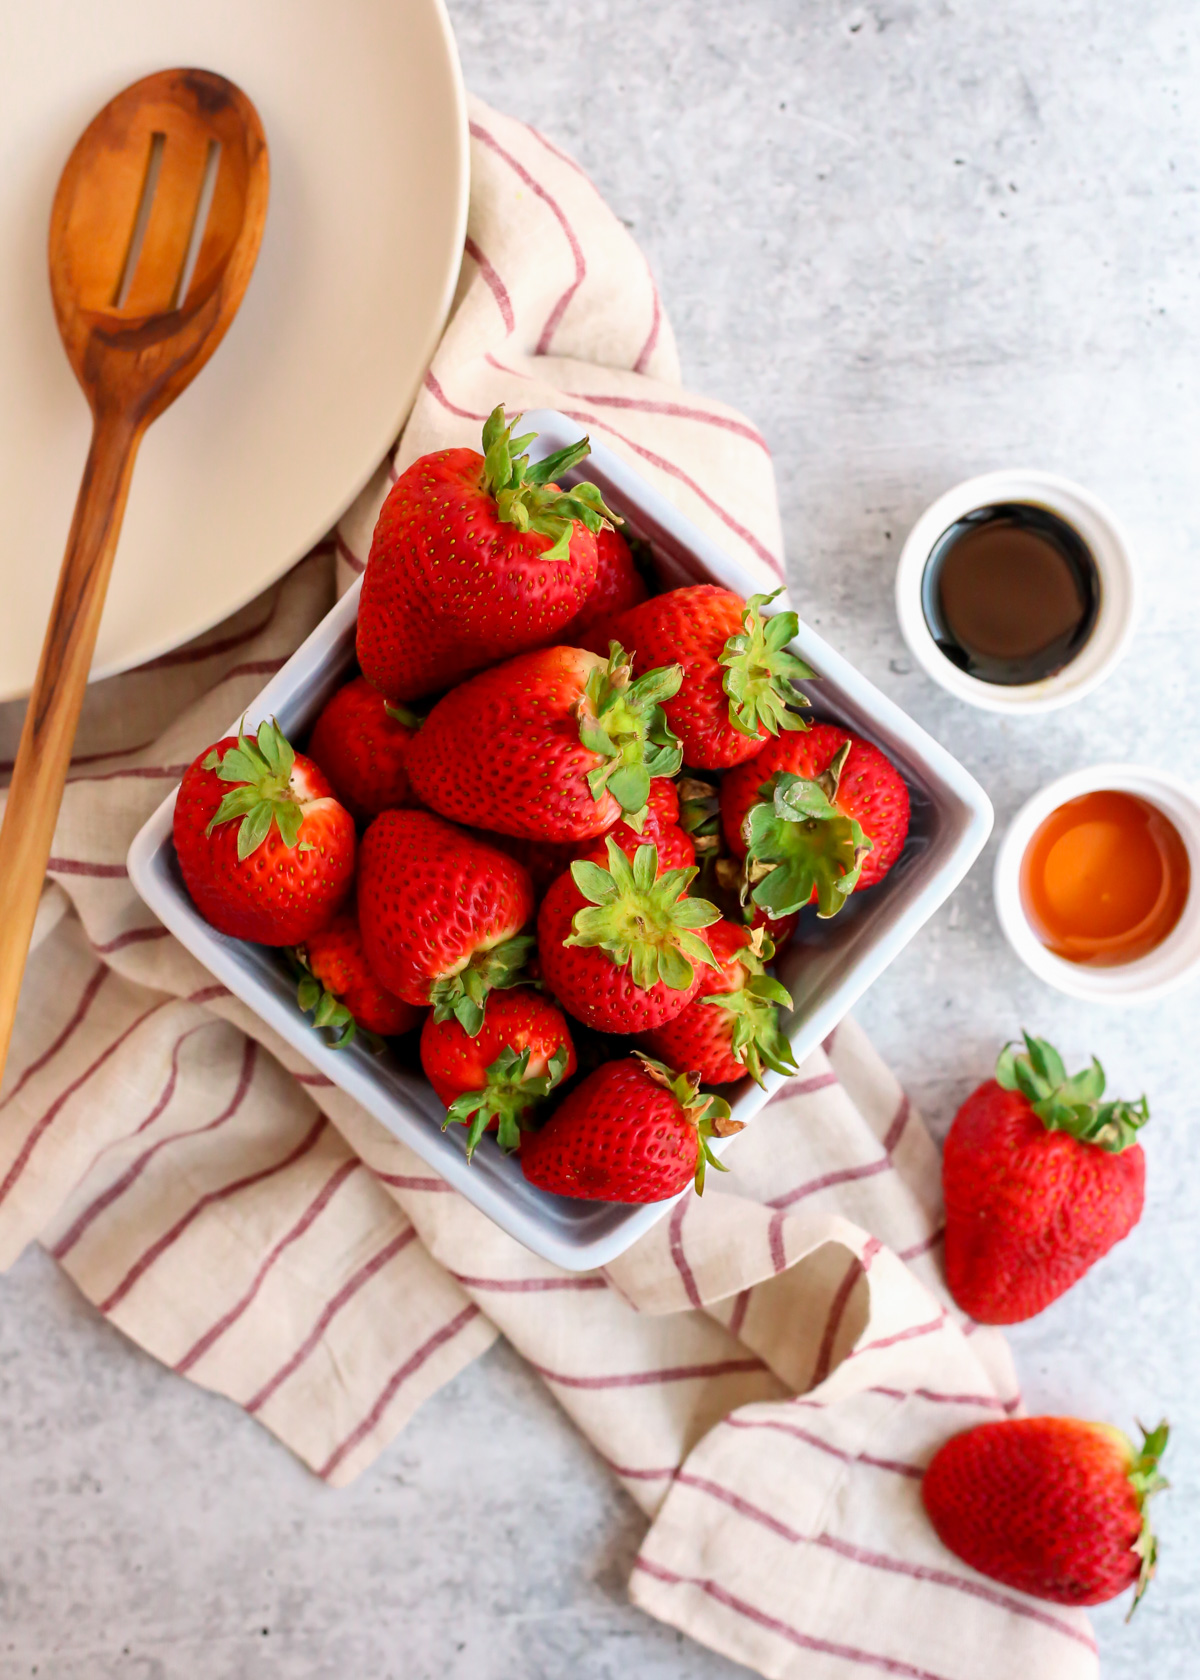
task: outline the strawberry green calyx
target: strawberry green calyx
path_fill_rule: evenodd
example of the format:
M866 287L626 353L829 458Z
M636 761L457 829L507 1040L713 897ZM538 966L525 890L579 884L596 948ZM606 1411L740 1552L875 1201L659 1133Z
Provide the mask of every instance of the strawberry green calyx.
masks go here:
M1062 1059L1050 1044L1023 1031L1025 1051L1020 1054L1013 1044L1006 1045L998 1060L995 1076L1001 1087L1022 1093L1049 1131L1064 1131L1082 1143L1090 1144L1114 1154L1130 1146L1150 1117L1145 1095L1135 1103L1120 1100L1102 1101L1106 1078L1099 1062L1094 1057L1090 1067L1068 1078Z
M742 1064L755 1082L762 1086L764 1065L785 1076L793 1076L799 1071L789 1042L779 1030L778 1007L793 1008L793 998L778 980L764 972L763 963L774 955L773 943L763 929L755 929L748 947L738 953L738 960L751 976L736 992L710 994L702 1000L703 1004L725 1010L732 1018L730 1051L734 1059Z
M407 728L418 729L425 721L424 717L408 707L401 704L385 700L385 711L392 718Z
M591 902L573 916L571 935L563 942L568 946L603 948L618 967L630 966L634 986L647 991L660 981L672 990L685 990L693 983L695 962L718 967L708 944L694 931L718 920L721 912L706 900L684 896L697 871L695 867L672 870L657 877L657 848L653 845L639 846L632 861L610 837L606 842L609 867L586 861L575 861L570 870L578 891Z
M692 839L697 856L701 858L717 854L721 847L720 798L715 784L692 777L682 777L677 785L680 805L679 825Z
M536 432L513 438L512 433L521 416L506 426L502 404L494 409L484 424L485 488L495 499L500 519L522 531L533 531L553 538L552 545L540 557L545 560L567 559L574 525L578 521L595 534L607 523L618 524L620 519L605 504L598 486L582 481L563 491L554 481L590 453L590 441L586 437L532 465L525 451L536 439Z
M780 918L802 909L816 893L819 917L828 919L837 913L857 886L864 857L873 845L857 822L836 807L838 781L850 748L847 742L821 776L811 779L781 771L760 790L764 801L750 807L743 832L747 848L741 891L743 905L747 897L773 917Z
M669 1091L683 1110L687 1121L697 1130L699 1147L694 1183L697 1194L703 1193L707 1165L721 1172L729 1170L712 1153L709 1140L713 1137L729 1137L743 1129L744 1123L732 1119L729 1105L722 1098L699 1090L700 1076L695 1072L678 1074L671 1068L635 1049L634 1054L654 1081Z
M757 737L764 732L775 737L781 730L806 731L809 724L788 708L810 704L794 686L797 681L814 678L817 674L802 660L790 652L788 645L798 635L799 623L796 613L787 610L765 618L761 609L775 599L782 589L769 594L756 594L745 603L741 631L727 638L718 662L724 668L723 689L729 700L728 713L731 725L746 736Z
M462 970L431 982L429 996L435 1021L457 1020L469 1037L476 1037L482 1028L484 1020L484 1002L492 989L507 989L519 983L523 977L521 971L535 943L532 935L518 935L487 949L475 952Z
M652 777L677 775L682 763L682 748L662 709L662 702L677 693L684 676L680 665L654 668L633 680L631 660L617 642L610 642L608 666L594 666L576 708L581 743L604 760L586 776L593 799L599 802L607 791L617 800L628 824L639 833L644 822Z
M240 727L237 745L221 753L215 748L203 759L203 768L215 771L220 780L242 784L231 789L223 798L205 832L209 834L220 824L240 818L237 843L239 862L252 854L266 839L273 821L288 849L296 849L303 817L301 806L289 784L295 757L294 751L273 720L264 720L252 741Z
M384 1041L375 1033L360 1025L343 1002L322 986L320 980L308 970L303 948L296 948L291 954L300 972L297 991L297 1000L300 1010L306 1014L312 1012L313 1028L326 1029L332 1034L328 1047L337 1050L347 1049L358 1038L375 1054L384 1050Z
M1150 1432L1139 1424L1143 1439L1140 1449L1120 1431L1112 1429L1113 1436L1119 1440L1129 1457L1128 1479L1135 1492L1143 1519L1141 1531L1132 1548L1141 1560L1141 1567L1133 1600L1125 1621L1131 1618L1155 1573L1157 1565L1157 1539L1150 1525L1146 1507L1150 1498L1170 1485L1159 1469L1159 1462L1166 1448L1170 1431L1165 1418Z
M486 1070L486 1084L483 1089L460 1095L449 1107L442 1129L446 1130L450 1123L457 1122L469 1126L465 1153L469 1161L493 1118L498 1119L497 1141L502 1153L511 1153L519 1147L522 1124L530 1108L538 1101L545 1098L561 1081L569 1060L568 1048L561 1044L549 1058L545 1075L528 1077L531 1050L527 1045L519 1054L507 1045Z

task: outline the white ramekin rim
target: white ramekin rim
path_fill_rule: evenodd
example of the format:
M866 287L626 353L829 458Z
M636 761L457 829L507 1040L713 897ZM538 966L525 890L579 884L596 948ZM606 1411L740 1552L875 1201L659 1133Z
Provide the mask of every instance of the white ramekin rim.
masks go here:
M1112 511L1087 489L1057 475L1028 469L1003 469L967 480L949 489L925 510L912 528L902 548L895 583L896 607L902 633L914 658L934 681L961 700L990 712L1035 714L1053 711L1083 697L1105 680L1123 657L1134 629L1138 603L1137 581L1128 538ZM957 520L982 507L1004 502L1025 502L1055 513L1078 531L1094 557L1100 578L1101 603L1095 626L1082 651L1064 669L1033 684L1010 686L987 683L962 671L941 653L927 623L922 604L922 583L929 558L940 537Z
M1189 981L1200 971L1200 800L1194 787L1168 771L1127 763L1104 763L1071 772L1044 786L1022 806L1002 836L994 871L995 906L1002 931L1015 953L1034 974L1056 989L1077 998L1114 1005L1150 1003ZM1188 851L1192 885L1180 922L1159 947L1134 962L1108 968L1093 968L1065 961L1045 948L1029 925L1020 896L1021 861L1037 828L1054 811L1069 800L1100 789L1127 792L1156 805L1175 825Z

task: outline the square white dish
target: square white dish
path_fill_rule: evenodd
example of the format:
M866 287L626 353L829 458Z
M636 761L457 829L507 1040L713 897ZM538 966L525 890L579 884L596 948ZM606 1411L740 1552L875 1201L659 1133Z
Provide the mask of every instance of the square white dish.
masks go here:
M552 1263L574 1272L594 1268L617 1257L671 1208L671 1201L642 1206L585 1202L548 1195L526 1183L516 1158L505 1158L488 1138L467 1164L464 1127L440 1130L445 1111L426 1082L388 1052L376 1057L359 1045L333 1051L295 1005L295 982L278 953L222 936L200 917L184 888L172 841L173 792L137 834L127 859L134 888L172 933L235 995L509 1234ZM982 788L947 752L802 622L792 649L821 674L809 691L817 716L844 724L874 741L897 765L909 786L913 820L903 856L881 885L853 897L834 921L818 922L806 911L800 938L784 953L777 970L795 999L795 1011L782 1022L799 1063L814 1050L960 882L983 847L992 826L992 808ZM710 581L749 597L760 583L612 452L596 443L579 473L600 485L606 499L651 546L660 576L669 587ZM360 582L356 582L246 711L249 728L272 715L292 741L301 743L323 704L352 671ZM580 426L554 411L530 411L521 428L538 432L535 458L556 451L580 436ZM732 1103L734 1117L748 1123L784 1080L768 1072L765 1091L749 1082Z

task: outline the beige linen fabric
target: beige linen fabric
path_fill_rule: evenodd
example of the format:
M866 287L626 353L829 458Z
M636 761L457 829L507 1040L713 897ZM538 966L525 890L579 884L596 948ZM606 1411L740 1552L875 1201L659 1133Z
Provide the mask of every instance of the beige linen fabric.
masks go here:
M562 1274L506 1237L219 986L152 918L130 888L123 861L131 838L196 753L221 734L333 602L336 583L363 565L377 508L395 471L429 448L474 441L491 406L550 404L577 416L766 579L780 567L771 461L759 435L740 415L682 391L670 333L642 255L575 166L539 135L474 103L470 228L456 307L399 446L335 535L267 594L198 642L91 690L58 830L0 1108L0 1267L40 1240L101 1312L170 1367L246 1408L335 1487L365 1469L426 1397L503 1333L523 1353L652 1521L631 1582L636 1603L766 1675L835 1680L865 1671L922 1680L1090 1680L1098 1670L1086 1619L996 1587L943 1551L920 1511L920 1472L941 1439L975 1421L1014 1413L1020 1402L1003 1339L962 1321L947 1302L939 1270L940 1193L937 1156L923 1125L852 1022L846 1022L729 1150L729 1166L603 1274ZM0 755L13 755L20 716L0 708Z

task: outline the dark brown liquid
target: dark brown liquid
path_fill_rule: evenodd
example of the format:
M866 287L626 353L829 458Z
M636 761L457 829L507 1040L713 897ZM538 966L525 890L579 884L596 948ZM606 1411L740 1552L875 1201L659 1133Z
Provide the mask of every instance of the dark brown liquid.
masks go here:
M1027 684L1054 674L1077 656L1094 627L1099 605L1099 578L1091 553L1074 529L1048 510L1027 504L1006 504L977 510L947 529L932 552L923 580L923 608L930 630L945 656L969 674L988 682L1005 685Z

